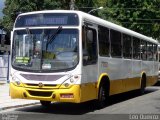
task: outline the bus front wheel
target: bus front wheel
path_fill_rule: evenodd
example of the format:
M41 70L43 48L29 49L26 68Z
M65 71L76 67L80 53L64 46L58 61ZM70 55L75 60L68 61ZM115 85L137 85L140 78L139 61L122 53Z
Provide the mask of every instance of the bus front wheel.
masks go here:
M108 92L106 87L108 87L106 85L102 83L103 84L100 84L98 95L97 106L99 109L100 109L106 106L107 105L108 95L109 97Z
M49 107L51 103L51 101L44 101L40 100L41 105L47 107Z

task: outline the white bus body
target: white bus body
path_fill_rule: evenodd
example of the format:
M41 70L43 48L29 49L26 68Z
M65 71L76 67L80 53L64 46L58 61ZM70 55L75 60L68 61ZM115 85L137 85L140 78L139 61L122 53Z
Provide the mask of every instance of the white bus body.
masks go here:
M158 75L158 69L157 48L158 42L150 38L130 30L93 16L79 11L55 10L50 11L44 11L32 12L20 14L17 18L13 28L12 41L12 49L11 53L12 59L10 74L10 94L12 98L33 99L41 100L42 105L47 105L50 101L67 102L71 102L78 103L96 99L102 106L106 101L108 96L133 90L140 89L143 93L145 87L156 83ZM30 43L29 48L24 48L25 44L24 43L26 35L28 35L30 39ZM73 48L75 41L76 45L75 51L68 51L68 49ZM22 51L23 55L16 55ZM26 57L25 53L26 49L28 51ZM76 19L73 21L69 20L71 19Z

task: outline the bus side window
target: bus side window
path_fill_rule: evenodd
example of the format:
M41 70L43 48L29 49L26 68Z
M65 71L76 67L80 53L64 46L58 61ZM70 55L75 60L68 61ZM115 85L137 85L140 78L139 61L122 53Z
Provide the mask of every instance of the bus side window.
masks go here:
M157 52L158 48L156 47L159 47L155 44L153 44L154 53L154 57L153 55L155 61L158 61L158 50Z
M110 48L109 33L109 29L101 26L99 26L98 29L98 37L99 41L98 39L99 43L99 55L102 56L109 56L110 54Z
M84 65L95 64L97 61L97 44L96 40L97 36L95 35L97 35L96 30L86 27L83 27L82 34L82 44L83 52L82 50L83 54L83 63Z
M110 30L110 34L111 46L111 56L114 57L118 57L118 58L122 57L122 48L121 37L121 33L117 31L113 30Z
M140 54L141 50L140 45L140 39L133 37L133 59L140 59ZM145 59L147 58L144 58L145 56L143 58ZM146 50L146 49L145 48L145 50Z
M142 60L147 60L147 43L145 41L141 40L141 56Z
M132 57L132 40L131 36L124 34L123 35L123 57L125 58L127 58L131 59Z
M147 53L147 59L150 61L154 60L153 59L153 54L154 56L153 51L153 44L149 42L148 41L147 48L148 52Z

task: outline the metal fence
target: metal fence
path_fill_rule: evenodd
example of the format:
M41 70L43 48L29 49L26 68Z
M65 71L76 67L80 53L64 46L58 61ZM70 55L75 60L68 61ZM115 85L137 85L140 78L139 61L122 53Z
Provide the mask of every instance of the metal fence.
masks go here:
M0 83L1 81L4 82L8 82L9 84L9 55L0 55Z

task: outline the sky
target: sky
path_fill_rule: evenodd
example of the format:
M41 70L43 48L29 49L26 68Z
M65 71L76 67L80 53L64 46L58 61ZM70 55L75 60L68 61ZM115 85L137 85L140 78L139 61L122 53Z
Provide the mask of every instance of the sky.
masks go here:
M0 0L0 18L2 18L3 14L2 15L2 11L4 7L4 1L6 0Z

